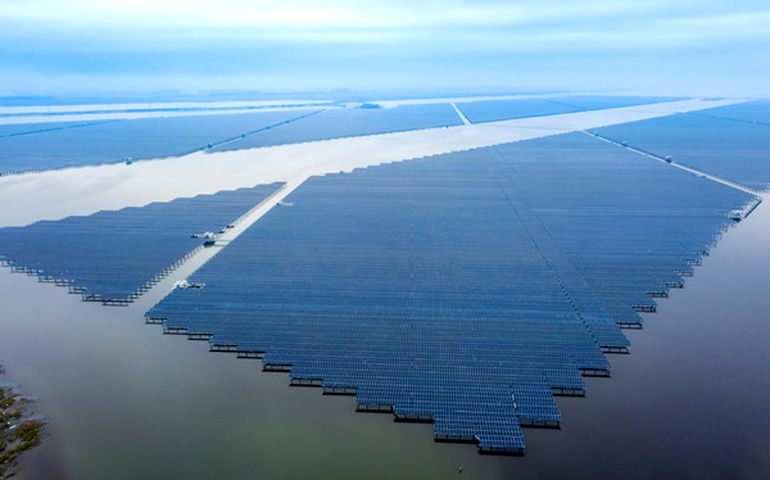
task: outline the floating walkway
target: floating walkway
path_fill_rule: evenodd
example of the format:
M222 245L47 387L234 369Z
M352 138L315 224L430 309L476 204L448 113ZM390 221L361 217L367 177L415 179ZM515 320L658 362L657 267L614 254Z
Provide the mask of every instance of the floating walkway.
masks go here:
M756 193L766 190L770 185L770 138L767 125L750 122L740 122L716 116L723 109L733 116L745 115L745 118L756 118L760 115L755 103L743 103L708 110L709 115L686 113L601 128L590 129L591 133L646 155L668 162L677 167L686 169L692 173Z
M97 302L111 306L127 306L206 246L206 238L195 238L191 233L211 230L224 233L228 226L237 225L243 215L282 189L285 184L277 183L250 188L155 203L142 207L131 207L116 211L104 211L88 216L68 218L56 221L43 221L24 227L8 227L0 229L0 262L11 267L13 271L36 275L44 282L67 288L70 293L80 295L84 301Z

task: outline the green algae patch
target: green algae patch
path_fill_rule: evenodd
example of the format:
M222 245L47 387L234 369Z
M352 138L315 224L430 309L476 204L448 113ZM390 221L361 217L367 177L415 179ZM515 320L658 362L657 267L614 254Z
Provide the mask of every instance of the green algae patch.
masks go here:
M40 444L44 422L38 419L31 418L30 405L31 401L23 396L12 387L0 386L0 479L10 478L18 472L18 458L24 452ZM4 372L1 365L0 367L0 374Z

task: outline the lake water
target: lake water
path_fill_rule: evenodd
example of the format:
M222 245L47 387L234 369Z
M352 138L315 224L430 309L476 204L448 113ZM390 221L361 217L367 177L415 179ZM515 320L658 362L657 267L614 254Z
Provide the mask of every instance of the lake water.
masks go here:
M673 291L670 298L658 301L658 313L645 315L645 330L628 332L632 355L610 355L614 375L609 379L589 379L586 398L556 398L565 419L560 430L526 429L527 449L524 457L481 456L473 445L433 443L431 425L395 423L390 415L355 413L353 397L323 397L317 388L288 388L286 374L262 373L255 360L238 360L229 354L209 353L205 343L161 334L161 327L144 325L144 307L159 299L149 296L127 309L80 302L79 297L30 277L0 268L0 351L10 379L20 382L25 393L39 397L37 408L51 420L44 444L23 458L21 478L131 478L260 476L266 478L532 478L588 477L675 478L766 478L770 473L770 347L770 298L767 293L770 282L770 195L763 204L743 223L728 232L683 289Z
M745 222L728 232L683 290L673 290L671 298L658 301L658 314L646 315L644 331L628 331L632 355L611 355L612 379L587 379L587 398L556 398L564 417L561 430L526 429L527 450L524 457L480 456L473 445L433 443L431 425L394 423L390 415L354 413L354 398L321 396L319 388L289 388L286 374L262 373L257 362L208 352L205 342L191 342L182 337L162 336L160 327L144 325L143 313L160 298L158 292L147 295L128 308L108 308L84 302L63 290L0 267L0 355L11 379L20 382L25 393L38 397L37 409L50 419L44 444L24 457L22 478L135 478L260 476L270 478L452 478L463 465L462 478L548 478L605 476L643 478L671 477L722 478L770 476L770 386L766 377L770 366L767 286L770 279L770 197Z

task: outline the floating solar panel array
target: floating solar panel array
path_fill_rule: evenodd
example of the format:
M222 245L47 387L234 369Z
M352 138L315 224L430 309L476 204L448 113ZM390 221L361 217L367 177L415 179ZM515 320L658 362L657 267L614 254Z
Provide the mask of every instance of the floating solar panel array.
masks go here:
M115 120L100 120L102 121L80 122L59 122L37 123L26 123L0 124L0 138L5 137L36 134L59 130L64 130L74 128L79 128L104 123L112 122Z
M266 370L289 371L292 384L321 386L329 394L356 394L359 410L392 412L398 419L433 420L435 439L475 441L483 451L520 452L525 447L521 426L556 426L562 421L553 394L583 395L583 375L609 375L609 365L602 351L623 352L629 343L617 326L641 323L633 307L653 310L653 296L680 284L693 265L731 222L727 212L754 200L751 195L701 178L580 133L561 136L445 155L311 179L292 194L285 206L273 209L203 267L190 280L207 284L202 290L176 290L147 313L148 320L164 322L165 331L209 339L212 350L237 352L244 357L261 357Z
M459 125L463 123L448 102L437 104L407 105L391 108L338 108L264 111L251 113L181 116L103 121L0 125L0 175L32 171L184 155L199 150L231 150L337 138ZM552 99L531 99L471 102L458 105L471 122L485 122L580 111L670 100L660 97L627 97L571 96Z
M682 100L682 97L631 96L584 95L583 95L568 95L549 98L552 101L586 110L596 110L625 107Z
M257 132L274 128L318 112L318 110L284 110L239 114L225 114L148 118L90 123L10 125L0 127L0 133L5 133L5 137L0 137L0 174L119 162L131 160L177 156L203 149L212 148L222 143L246 137Z
M663 158L669 157L671 161L741 184L757 191L765 190L770 184L770 138L767 124L751 123L713 116L713 109L710 113L682 114L596 129L591 131L602 136ZM751 104L740 104L729 107L728 114L735 117L758 118L761 107Z
M709 109L692 112L690 113L694 115L709 116L742 122L766 125L770 125L770 100L765 99L763 100L758 100Z
M173 293L150 313L148 317L168 317L165 328L193 334L213 334L213 345L247 354L265 354L266 369L291 369L294 383L322 381L329 392L357 391L360 410L391 410L400 418L434 419L437 438L471 440L478 436L482 448L519 451L524 445L518 422L557 424L561 418L551 396L551 388L580 393L584 387L579 370L605 373L610 369L600 350L555 280L554 275L533 240L516 219L517 213L499 187L495 170L479 174L475 165L467 162L436 176L433 163L417 162L340 176L312 179L290 198L293 205L271 211L194 276L194 281L207 283L198 293Z
M436 440L476 442L483 452L522 452L525 444L521 426L558 426L562 418L552 395L584 395L583 375L610 375L605 352L628 352L629 343L619 327L641 327L640 312L655 311L655 299L680 286L731 222L732 213L757 203L758 198L581 133L575 133L312 178L189 278L203 289L177 289L147 313L148 321L164 323L164 331L209 339L212 350L237 352L239 356L261 358L265 370L289 371L292 385L322 387L325 393L356 395L358 410L389 412L402 420L433 421ZM276 192L282 183L79 217L0 229L0 262L68 287L85 298L110 304L127 304L202 244L190 234L219 230ZM734 179L761 186L769 170L761 157L768 146L762 136L766 125L745 123L739 107L729 115L682 115L597 130L614 141L627 134L629 144L659 155L668 154L721 171L725 161L711 151L731 151ZM333 109L250 135L227 145L237 148L420 128L460 123L452 107L447 104L386 109ZM0 129L0 142L110 127L106 124L31 130ZM574 109L609 108L627 101L576 96ZM481 106L476 118L493 118L499 106ZM756 118L758 109L743 112Z
M535 98L485 101L458 103L457 105L472 123L481 123L531 117L579 112L581 111L614 108L679 100L681 98L662 97L595 96L584 95L576 95L572 96L558 96L546 98Z
M42 221L23 227L8 227L0 229L0 261L18 271L39 275L41 280L69 287L71 292L82 294L84 300L99 301L108 304L127 304L159 280L202 245L206 241L192 236L200 233L220 231L278 190L283 184L276 183L214 194L154 203L141 207L132 207L114 211L103 211L92 215L71 217L55 221Z
M454 109L448 104L408 105L390 108L334 108L281 127L249 136L239 141L221 145L214 150L229 150L269 146L354 136L380 134L402 131L460 125L461 121Z
M497 147L491 150L510 167L509 177L558 246L618 324L627 327L638 327L643 322L637 312L655 312L655 298L668 296L669 289L683 286L682 276L691 276L693 267L717 240L721 231L730 223L730 211L753 204L757 197L677 169L581 134L577 133Z
M531 99L499 100L469 102L456 104L471 123L483 123L521 118L578 112L584 110L583 108L559 103L546 99L535 98Z

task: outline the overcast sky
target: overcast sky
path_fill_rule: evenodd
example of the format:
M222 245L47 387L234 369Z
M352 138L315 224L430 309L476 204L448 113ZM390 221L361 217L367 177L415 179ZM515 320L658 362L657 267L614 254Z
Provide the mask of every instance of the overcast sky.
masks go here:
M356 1L134 0L122 2L99 0L0 0L0 95L77 91L174 89L184 91L212 89L315 90L338 88L367 89L431 88L465 90L622 89L644 93L707 95L770 95L770 1L653 0L637 1L454 1Z

